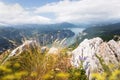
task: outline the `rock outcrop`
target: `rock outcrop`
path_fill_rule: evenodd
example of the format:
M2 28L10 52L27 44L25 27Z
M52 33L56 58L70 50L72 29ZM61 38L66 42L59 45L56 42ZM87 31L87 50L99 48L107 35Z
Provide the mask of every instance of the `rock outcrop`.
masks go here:
M86 71L86 75L90 78L88 79L92 78L90 77L92 72L102 72L103 70L99 60L96 56L96 55L100 57L100 58L104 60L104 61L107 65L111 63L112 64L118 65L120 61L120 43L119 41L117 42L113 40L111 40L108 42L104 42L101 38L97 37L97 38L90 39L86 39L82 42L80 44L72 53L71 64L76 67L79 67L82 62L83 66L83 67Z
M82 63L84 70L85 68L86 74L89 78L89 80L90 80L91 76L91 73L96 72L102 72L105 70L102 67L102 66L99 59L97 58L99 57L104 60L104 63L108 65L109 65L109 63L116 65L118 65L120 61L120 41L117 41L111 40L108 42L104 42L101 38L97 37L96 38L90 39L86 39L82 42L79 45L76 49L71 52L73 53L69 53L72 55L71 62L71 64L75 67L79 67ZM12 51L8 56L3 62L3 65L10 57L19 55L20 54L26 49L28 49L25 47L32 45L37 44L35 40L29 40L25 42L21 45ZM53 47L51 47L48 52L48 56L49 54L53 54L55 55L59 53L59 48ZM44 52L44 50L45 52L47 48L46 47L42 47L41 50L43 54ZM64 40L59 43L61 44L65 41Z
M37 44L36 40L26 40L24 43L13 50L3 62L2 64L4 64L9 58L13 56L17 56L21 54L25 49L28 49L26 48L34 45Z
M53 47L49 49L48 54L56 54L56 56L59 52L58 48Z

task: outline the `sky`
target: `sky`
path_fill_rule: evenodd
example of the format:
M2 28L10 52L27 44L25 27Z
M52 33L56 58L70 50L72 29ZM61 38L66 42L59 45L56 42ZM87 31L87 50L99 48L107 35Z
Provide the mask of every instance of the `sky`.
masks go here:
M5 1L3 2L10 4L8 3L13 4L18 3L22 6L31 8L34 7L45 6L43 5L48 4L54 2L59 2L61 0L2 0L0 1Z
M119 22L120 20L120 0L0 0L0 25L6 25L27 24L48 24L55 23L68 22L76 24L95 24L102 23L115 22Z

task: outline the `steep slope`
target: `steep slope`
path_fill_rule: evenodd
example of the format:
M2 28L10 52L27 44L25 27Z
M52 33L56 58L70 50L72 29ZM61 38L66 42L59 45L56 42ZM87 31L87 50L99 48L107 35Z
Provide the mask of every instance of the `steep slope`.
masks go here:
M111 39L113 39L115 35L120 35L120 23L116 23L112 24L104 25L98 26L90 27L85 30L84 29L84 33L86 33L88 34L84 36L84 38L88 38L101 37L103 40L108 41Z

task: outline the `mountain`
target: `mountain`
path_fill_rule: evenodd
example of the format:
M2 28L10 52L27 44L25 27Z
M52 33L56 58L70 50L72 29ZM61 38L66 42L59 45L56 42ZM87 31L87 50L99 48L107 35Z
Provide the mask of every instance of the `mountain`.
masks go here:
M52 24L52 26L56 26L62 28L74 28L78 26L71 23L65 22L62 23Z
M108 41L111 39L115 38L115 36L120 36L120 23L116 23L112 24L106 25L97 26L97 25L93 27L86 28L83 32L87 34L84 36L84 39L87 38L101 37L103 40ZM117 40L117 39L116 38L116 40Z
M49 24L40 24L42 25L37 24L33 24L19 25L13 25L2 27L1 25L0 30L0 50L1 52L7 49L15 47L21 44L22 44L22 40L24 39L37 38L41 45L44 45L52 43L54 40L58 39L62 39L74 36L74 33L70 30L66 30L66 28L71 28L76 26L74 24L63 22L65 23Z
M35 28L33 27L37 28L41 27L42 28L48 28L49 27L54 28L58 28L56 29L60 28L58 29L63 28L69 28L76 27L78 26L71 23L66 22L62 22L62 23L48 24L28 24L14 25L10 25L6 27L8 27L21 28L32 28L30 27Z

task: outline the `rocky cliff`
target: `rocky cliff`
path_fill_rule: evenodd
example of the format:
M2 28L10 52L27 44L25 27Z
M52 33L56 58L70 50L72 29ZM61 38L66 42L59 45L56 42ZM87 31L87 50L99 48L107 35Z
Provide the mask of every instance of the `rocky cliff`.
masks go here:
M83 66L83 67L86 71L86 75L90 78L92 72L101 72L103 71L102 67L100 63L100 61L97 56L99 56L105 63L107 65L111 64L118 65L120 61L120 41L117 42L113 40L107 41L109 42L104 42L101 38L97 37L97 38L90 39L86 39L82 42L79 45L75 50L73 50L72 54L71 63L73 66L78 67L81 65L82 62Z

